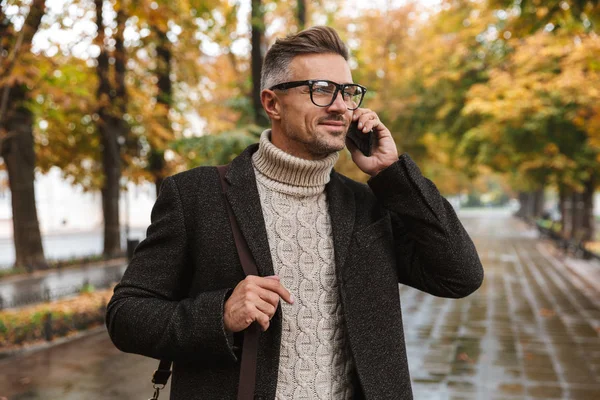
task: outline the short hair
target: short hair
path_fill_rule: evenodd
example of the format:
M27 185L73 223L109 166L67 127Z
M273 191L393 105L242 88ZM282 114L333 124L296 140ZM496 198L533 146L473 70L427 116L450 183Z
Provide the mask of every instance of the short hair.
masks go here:
M285 38L279 38L266 53L261 74L261 90L272 87L289 79L290 70L289 66L294 57L305 54L317 54L332 53L341 55L347 62L349 57L347 47L334 29L326 26L314 26L293 35L290 35Z

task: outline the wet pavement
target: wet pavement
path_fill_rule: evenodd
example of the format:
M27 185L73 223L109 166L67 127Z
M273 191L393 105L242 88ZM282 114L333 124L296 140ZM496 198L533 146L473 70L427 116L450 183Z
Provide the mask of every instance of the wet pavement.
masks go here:
M546 244L537 240L537 235L520 222L510 218L507 212L479 211L461 213L462 220L476 242L486 272L485 281L479 291L466 299L456 300L437 298L403 286L401 295L408 355L415 399L475 399L479 400L498 399L600 399L600 295L598 282L600 263L567 264ZM143 399L151 396L150 377L157 364L154 360L122 353L114 348L104 331L77 340L26 355L0 361L0 399L4 396L11 400L74 400Z
M30 275L22 275L3 278L0 282L0 309L6 308L19 307L34 303L61 298L79 293L86 285L90 285L97 289L106 288L120 280L126 268L126 259L117 259L76 267L71 267L60 270L40 271Z
M553 247L536 239L537 235L521 223L501 213L482 215L476 214L460 216L476 244L485 269L485 280L481 288L472 296L457 301L433 297L404 286L401 291L408 356L415 399L600 399L600 292L582 276L553 255ZM600 264L595 262L591 264L600 270Z
M150 398L153 392L151 381L152 374L158 365L158 361L136 355L122 353L113 346L105 331L102 330L91 335L66 343L33 353L28 355L0 361L0 400L80 400L138 400ZM160 399L168 399L168 386L167 391L161 394Z

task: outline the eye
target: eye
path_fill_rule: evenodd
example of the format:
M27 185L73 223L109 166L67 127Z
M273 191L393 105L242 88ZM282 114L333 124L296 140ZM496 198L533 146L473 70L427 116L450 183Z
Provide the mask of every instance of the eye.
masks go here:
M335 88L335 87L327 82L323 81L318 81L313 84L313 93L320 94L325 94L330 95L334 92Z
M359 95L362 93L362 89L358 86L349 86L345 88L344 93L345 96L354 96Z

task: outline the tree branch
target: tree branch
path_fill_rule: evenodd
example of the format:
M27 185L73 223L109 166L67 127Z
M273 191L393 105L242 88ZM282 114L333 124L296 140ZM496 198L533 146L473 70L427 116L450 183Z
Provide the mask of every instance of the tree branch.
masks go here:
M30 47L34 36L37 32L41 23L41 19L45 13L46 0L33 0L29 13L21 30L18 35L16 43L8 57L7 61L8 65L1 77L5 77L10 76L18 58L21 48L24 43L26 48ZM8 106L8 101L11 89L10 85L5 85L2 89L2 96L0 99L0 127L2 126ZM0 135L2 135L2 131L0 131Z

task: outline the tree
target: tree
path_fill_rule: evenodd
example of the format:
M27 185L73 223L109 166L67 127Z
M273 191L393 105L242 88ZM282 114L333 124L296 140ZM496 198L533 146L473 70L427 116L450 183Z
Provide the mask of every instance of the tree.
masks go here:
M199 166L208 166L228 164L248 146L256 142L256 136L260 135L259 131L250 129L249 131L239 130L230 131L219 134L208 135L197 137L179 139L171 144L171 148L179 154L180 154L186 165L186 168L193 168Z
M251 40L252 49L251 54L252 88L252 99L255 117L255 123L260 126L267 126L269 122L267 117L262 107L260 96L261 91L260 86L262 65L264 56L262 47L263 45L265 26L263 5L261 0L252 0L251 19L251 29L252 31Z
M306 28L307 15L306 0L297 0L297 14L298 30L300 31Z
M593 238L592 198L597 181L596 172L600 165L600 148L595 140L598 136L598 110L600 74L595 55L600 51L600 42L595 32L587 32L586 23L570 13L557 13L559 20L550 20L543 28L532 33L527 30L524 38L514 38L505 34L510 55L489 72L490 80L484 85L474 85L469 92L463 114L479 116L480 123L468 131L463 140L463 151L471 160L478 160L499 169L512 170L515 175L514 181L523 190L539 189L554 184L558 190L563 219L562 225L565 236L587 241ZM535 216L541 213L540 207L533 206L528 208ZM536 204L535 196L523 196L527 203ZM517 18L516 26L523 30L522 22ZM509 19L505 29L509 29L512 25Z
M167 37L167 25L163 19L161 24L157 15L152 20L151 30L154 34L156 53L156 66L155 70L157 91L156 102L156 122L155 129L160 131L153 134L155 141L160 141L159 145L153 145L151 142L150 152L148 156L148 167L154 178L157 197L163 180L167 175L164 154L164 150L168 142L174 139L169 117L173 102L173 92L171 78L172 70L171 66L172 52L172 45L170 41Z
M0 101L0 152L7 169L12 202L13 224L13 234L16 257L16 266L25 266L28 271L47 268L43 250L37 214L34 187L35 158L33 132L34 116L29 107L28 103L36 72L35 64L30 50L33 38L40 26L45 10L45 0L33 0L23 26L19 32L15 32L11 22L0 7Z
M105 37L105 29L103 17L103 6L104 0L95 0L97 33L96 42L100 49L96 70L98 78L97 99L98 103L97 116L97 129L101 139L102 161L104 176L102 187L102 204L104 220L104 248L103 253L108 256L114 256L121 252L119 214L119 202L121 171L121 144L128 134L128 125L124 119L127 99L125 87L125 52L123 38L126 17L123 3L117 5L116 28L114 51L110 49Z

